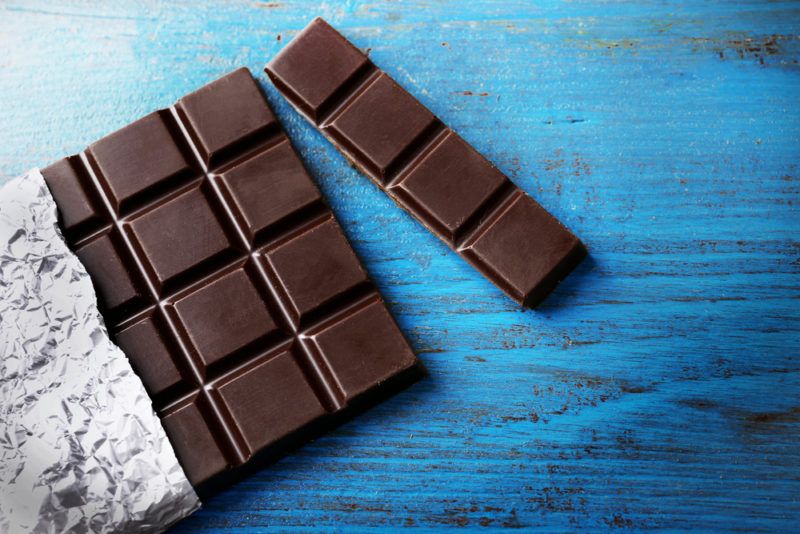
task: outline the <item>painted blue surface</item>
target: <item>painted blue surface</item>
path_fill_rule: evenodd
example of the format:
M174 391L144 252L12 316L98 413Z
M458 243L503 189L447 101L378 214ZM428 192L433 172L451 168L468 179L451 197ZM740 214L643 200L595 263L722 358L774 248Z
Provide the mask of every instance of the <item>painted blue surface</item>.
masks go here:
M543 530L626 529L797 531L800 511L800 273L800 2L724 1L355 2L103 3L6 0L0 4L0 173L6 178L76 151L105 134L239 66L251 67L404 330L431 373L426 380L217 497L174 530L357 530L372 527L535 527ZM263 64L317 14L326 17L407 88L585 240L592 255L537 311L521 310L361 176L281 99L262 73Z

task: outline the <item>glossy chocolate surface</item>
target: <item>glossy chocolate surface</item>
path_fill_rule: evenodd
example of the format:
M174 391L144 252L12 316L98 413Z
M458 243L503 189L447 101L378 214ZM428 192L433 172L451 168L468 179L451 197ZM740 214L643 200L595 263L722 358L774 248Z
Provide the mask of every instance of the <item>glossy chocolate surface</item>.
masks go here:
M319 17L293 39L266 67L269 77L286 98L345 153L354 163L397 202L511 297L526 306L535 306L586 256L586 248L572 233L511 182L495 167L374 64L347 40Z
M418 362L265 101L259 87L246 69L240 69L181 99L174 107L153 113L91 145L86 151L55 163L42 171L58 205L65 235L86 266L94 282L106 322L144 382L190 480L204 494L263 459L280 456L287 447L321 431L358 407L383 397L419 376Z

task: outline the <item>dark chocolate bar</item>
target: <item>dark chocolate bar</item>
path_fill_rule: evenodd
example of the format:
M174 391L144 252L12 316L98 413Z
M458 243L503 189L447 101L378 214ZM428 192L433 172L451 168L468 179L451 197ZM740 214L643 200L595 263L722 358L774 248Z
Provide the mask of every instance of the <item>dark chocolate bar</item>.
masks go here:
M250 71L242 68L182 98L174 107L155 112L91 145L85 152L58 161L42 171L58 205L65 237L86 266L95 285L106 323L144 382L191 482L204 494L260 458L272 458L352 412L353 408L376 401L419 376L418 362L268 106Z
M322 19L317 18L285 47L265 68L274 84L289 101L343 151L345 155L398 203L511 297L526 306L535 306L586 256L586 250L582 243L559 222L414 98Z

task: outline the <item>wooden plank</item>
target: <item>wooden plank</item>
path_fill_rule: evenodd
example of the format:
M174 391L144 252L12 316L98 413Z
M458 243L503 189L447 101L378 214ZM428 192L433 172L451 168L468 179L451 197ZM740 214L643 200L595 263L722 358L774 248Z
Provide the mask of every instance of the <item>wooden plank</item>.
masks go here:
M533 527L555 531L617 527L791 532L800 520L800 242L796 236L800 222L800 2L649 1L499 2L256 2L155 4L11 1L0 6L2 125L0 172L6 178L64 155L242 64L258 73L270 99L400 323L431 372L427 380L214 499L175 531L253 529L347 530L399 526ZM371 185L281 99L260 71L264 63L315 15L325 16L386 70L587 242L592 256L537 312L521 310Z

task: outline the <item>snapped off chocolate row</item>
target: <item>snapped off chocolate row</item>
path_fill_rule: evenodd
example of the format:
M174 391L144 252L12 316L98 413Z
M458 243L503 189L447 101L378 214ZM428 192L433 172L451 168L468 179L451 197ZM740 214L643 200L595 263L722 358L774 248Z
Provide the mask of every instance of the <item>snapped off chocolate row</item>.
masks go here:
M586 249L578 239L535 201L510 182L508 178L374 64L366 56L323 20L318 18L293 39L265 68L270 79L295 108L332 140L345 155L398 203L511 297L525 306L535 306L586 256Z

